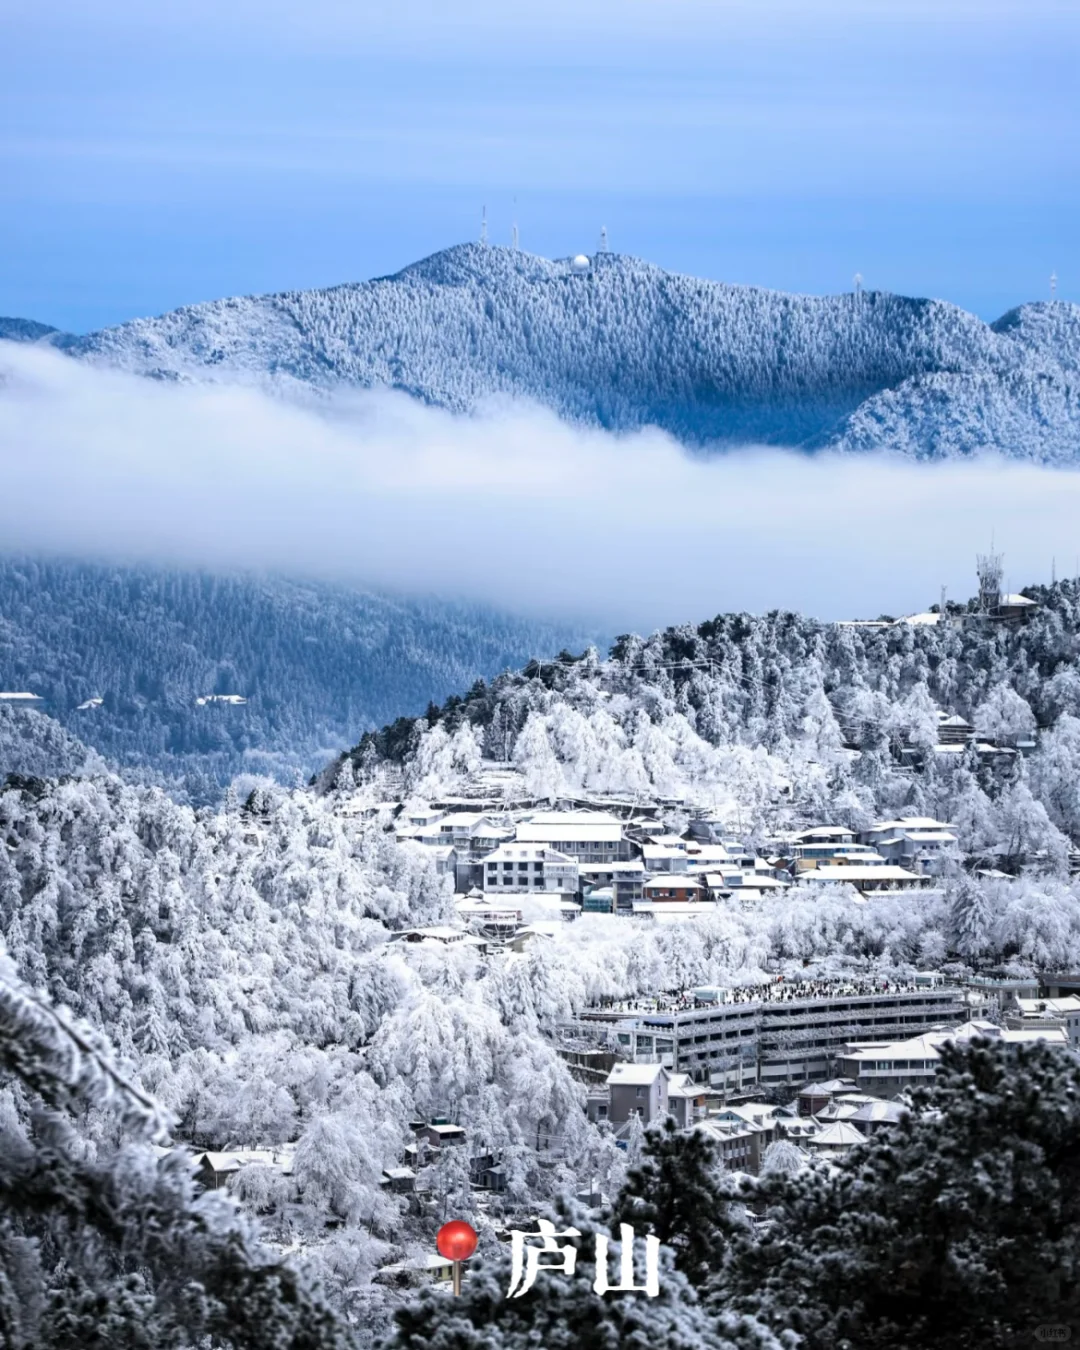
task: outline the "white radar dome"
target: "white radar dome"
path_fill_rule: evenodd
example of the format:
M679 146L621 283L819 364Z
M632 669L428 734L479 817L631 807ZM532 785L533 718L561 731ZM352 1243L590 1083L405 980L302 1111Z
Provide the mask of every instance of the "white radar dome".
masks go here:
M571 261L571 267L576 272L582 272L588 270L590 264L590 260L585 254L577 254Z

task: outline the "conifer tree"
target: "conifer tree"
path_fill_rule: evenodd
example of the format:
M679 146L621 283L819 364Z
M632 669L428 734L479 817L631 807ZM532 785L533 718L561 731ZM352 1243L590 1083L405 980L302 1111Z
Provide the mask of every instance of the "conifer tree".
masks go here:
M913 1109L888 1131L877 1134L825 1172L813 1167L793 1177L775 1173L759 1181L760 1200L770 1206L770 1230L759 1240L736 1236L729 1259L711 1291L715 1308L744 1310L779 1329L795 1329L805 1350L832 1350L841 1344L863 1350L969 1350L1033 1344L1039 1327L1074 1327L1080 1317L1080 1067L1068 1051L1042 1043L1008 1044L983 1039L964 1047L945 1045L934 1085L915 1094Z
M652 1233L674 1252L676 1264L693 1286L701 1286L720 1265L733 1223L728 1214L733 1192L721 1168L713 1141L699 1130L681 1131L669 1115L662 1125L647 1132L643 1157L638 1165L630 1169L614 1206L612 1228L628 1222L639 1234Z

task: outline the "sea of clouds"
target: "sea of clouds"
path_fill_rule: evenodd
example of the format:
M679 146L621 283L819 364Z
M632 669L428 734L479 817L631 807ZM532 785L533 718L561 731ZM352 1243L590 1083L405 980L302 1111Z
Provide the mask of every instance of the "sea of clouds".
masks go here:
M692 457L667 435L651 430L620 436L566 425L544 410L514 403L462 418L391 393L358 393L312 409L245 386L161 383L78 362L47 349L0 342L0 539L5 549L331 576L385 589L483 600L512 610L587 618L611 627L647 628L733 610L795 609L830 619L925 609L946 585L952 598L965 598L974 590L974 557L994 540L1005 555L1007 585L1013 588L1076 570L1080 474L996 459L926 465L888 456L820 457L756 447L710 459Z

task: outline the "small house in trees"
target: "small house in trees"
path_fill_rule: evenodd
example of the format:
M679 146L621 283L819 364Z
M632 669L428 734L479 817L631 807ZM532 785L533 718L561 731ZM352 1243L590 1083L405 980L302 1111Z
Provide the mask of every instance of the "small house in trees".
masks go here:
M293 1173L293 1155L291 1149L240 1149L227 1152L207 1152L196 1156L195 1180L206 1190L222 1190L246 1167L255 1165L269 1167L285 1176Z
M827 1106L835 1096L857 1091L856 1082L849 1077L807 1084L798 1094L797 1103L798 1114L803 1117L815 1116Z
M380 1183L384 1188L393 1193L398 1194L412 1193L415 1189L416 1179L416 1173L412 1168L405 1166L384 1169Z
M642 853L644 868L651 873L687 873L689 866L689 857L685 847L679 848L667 843L648 843L643 846Z
M995 620L1014 623L1024 622L1030 618L1039 607L1037 602L1017 593L1009 593L1001 596L1000 602L991 615Z
M948 714L941 712L938 716L938 746L965 746L973 740L975 735L975 729L973 725L958 714Z
M485 935L495 938L510 936L522 925L522 910L517 906L486 896L478 891L473 891L456 902L458 917L465 923L478 925Z
M800 873L797 879L800 883L851 885L860 895L882 892L889 893L926 888L932 884L932 878L927 875L918 874L885 862L869 866L862 863L837 862L833 864L820 866L810 871Z
M687 876L668 875L651 879L643 883L643 901L658 904L673 902L687 903L703 901L707 898L705 888L699 879Z
M897 1102L876 1100L862 1105L849 1118L850 1123L867 1136L892 1127L907 1113L907 1108Z
M412 943L428 941L450 944L457 943L478 947L486 950L488 944L482 939L462 929L436 925L427 927L404 930L390 934L389 942L402 941Z
M453 1262L435 1253L427 1253L379 1268L374 1277L375 1282L403 1287L417 1286L429 1283L450 1283L453 1275Z
M667 1114L669 1109L668 1089L670 1078L668 1071L660 1064L619 1063L613 1067L607 1078L609 1093L609 1118L615 1126L626 1122L635 1114L640 1116L643 1124L647 1125Z
M669 1073L668 1098L669 1112L681 1128L688 1128L705 1113L706 1106L706 1097L703 1085L695 1083L687 1073Z
M425 1136L428 1143L431 1147L458 1146L463 1145L466 1141L466 1129L459 1125L441 1121L426 1125Z
M707 1135L714 1143L720 1161L725 1170L754 1174L758 1173L762 1151L760 1130L741 1121L710 1119L695 1126L698 1130Z
M864 1136L857 1127L847 1120L839 1120L833 1122L807 1140L807 1146L815 1154L834 1157L845 1154L852 1148L864 1142Z

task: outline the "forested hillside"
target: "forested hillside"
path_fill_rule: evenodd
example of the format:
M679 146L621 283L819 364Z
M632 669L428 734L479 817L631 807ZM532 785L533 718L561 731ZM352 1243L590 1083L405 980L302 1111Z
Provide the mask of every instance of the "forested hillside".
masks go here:
M170 1266L136 1258L144 1241L163 1241L191 1204L191 1176L182 1150L156 1162L98 1123L53 1130L7 1077L33 1060L20 1006L47 998L109 1032L121 1074L158 1101L171 1144L198 1150L289 1147L292 1171L251 1164L234 1192L271 1241L319 1278L361 1345L378 1342L407 1293L371 1281L380 1266L428 1252L440 1214L469 1219L484 1231L484 1256L500 1260L490 1224L597 1185L613 1197L641 1152L641 1129L625 1149L585 1118L585 1089L559 1054L554 1031L597 999L642 996L671 984L757 984L767 969L797 978L855 970L893 977L963 941L972 959L1064 968L1080 959L1080 906L1075 887L1045 872L974 886L983 926L957 928L968 886L864 901L807 887L775 900L725 906L692 924L664 926L586 916L507 961L463 944L394 942L401 930L452 919L450 884L427 849L397 843L374 791L340 785L330 793L273 788L216 812L179 806L161 791L100 776L66 782L9 782L0 792L0 941L16 969L0 968L0 1197L13 1194L12 1222L0 1228L0 1255L22 1250L1 1315L27 1328L65 1316L84 1279L103 1280L93 1249L65 1241L62 1208L80 1168L56 1170L57 1146L99 1169L113 1223L142 1234L139 1244L117 1253L120 1275L136 1266L147 1308L172 1305ZM507 1186L480 1215L465 1149L447 1149L420 1174L431 1205L421 1215L381 1183L414 1138L409 1121L443 1116L464 1125L474 1153L489 1150L502 1159ZM206 1199L203 1221L169 1260L195 1261L204 1241L238 1220ZM123 1322L136 1315L121 1282L98 1309ZM67 1051L59 1069L80 1090L88 1080ZM34 1206L20 1177L28 1168L41 1177ZM54 1194L61 1211L50 1227L41 1200ZM51 1236L42 1246L20 1247L20 1236ZM209 1294L227 1298L229 1281L216 1281Z
M427 1255L442 1218L464 1217L483 1233L479 1264L462 1305L461 1344L477 1350L502 1326L507 1350L534 1344L549 1305L537 1299L503 1316L504 1260L494 1229L596 1189L648 1224L649 1156L640 1126L620 1140L585 1116L586 1089L559 1050L559 1031L590 1005L703 985L750 986L767 979L910 979L915 969L1072 970L1080 960L1080 882L1071 874L1070 844L1080 833L1080 683L1076 673L1080 587L1065 583L1031 593L1040 607L1025 625L969 617L964 627L907 624L871 629L817 624L794 615L733 616L616 643L612 656L535 662L371 736L313 787L262 786L200 809L77 760L80 748L40 714L21 712L54 749L54 777L13 776L0 787L0 947L0 1079L0 1250L5 1278L0 1327L19 1329L18 1345L72 1345L70 1328L113 1328L214 1325L238 1306L233 1281L256 1282L281 1345L307 1350L378 1344L401 1313L396 1347L439 1344L440 1305L373 1277L388 1266ZM861 898L849 889L804 885L750 902L733 896L690 923L668 925L587 913L516 952L463 941L399 941L420 926L443 935L458 916L435 850L397 838L386 761L404 765L405 791L421 797L475 784L487 760L511 763L532 798L606 795L651 802L670 829L703 804L748 843L792 821L863 821L901 808L953 821L961 847L937 887ZM794 1191L778 1195L792 1245L769 1246L733 1210L724 1221L699 1305L683 1280L685 1249L669 1230L662 1300L587 1303L575 1314L562 1302L548 1321L578 1327L611 1316L613 1333L678 1350L704 1345L778 1348L796 1296L812 1347L830 1347L853 1302L847 1283L836 1297L804 1266L851 1207L844 1175L795 1160ZM997 1158L1026 1074L1043 1083L1047 1138L1063 1128L1057 1095L1068 1051L1029 1045L971 1052L985 1083L978 1108L1002 1123L987 1135L963 1085L943 1107ZM869 1143L880 1166L881 1212L906 1235L915 1198L894 1183L885 1139L902 1142L902 1176L938 1176L917 1160L947 1143L901 1131ZM243 1213L194 1192L188 1152L264 1148L232 1186ZM851 1278L862 1316L888 1329L890 1273L878 1271L881 1243L843 1240L873 1274ZM470 1146L409 1156L417 1119L460 1122ZM938 752L939 710L970 715L979 735L958 754ZM100 1191L92 1241L71 1242L66 1215ZM470 1158L498 1157L505 1186L494 1193L473 1186ZM385 1179L408 1156L416 1163L416 1192L399 1196ZM943 1284L942 1308L963 1289L972 1309L986 1298L977 1279ZM1031 1161L1030 1185L1057 1186L1057 1166ZM258 1350L258 1337L221 1333L209 1343ZM103 1116L105 1096L128 1103L126 1127ZM852 1342L920 1345L921 1302L910 1337ZM89 1024L71 1041L60 1005ZM734 1193L722 1188L706 1212L722 1216ZM969 1186L986 1181L981 1152ZM309 1289L319 1279L331 1311ZM257 1216L268 1251L247 1222Z
M33 320L0 316L0 340L34 342L49 338L67 337L71 335L60 335L57 329Z
M629 800L665 797L712 809L745 825L836 818L861 829L873 818L904 812L958 822L966 851L1006 858L1041 852L1064 857L1068 838L1080 842L1080 589L1073 581L1026 592L1040 603L1026 623L1012 625L951 611L954 622L864 626L822 623L789 613L725 616L640 637L621 636L605 661L592 651L577 660L534 664L454 697L419 722L403 719L366 739L349 756L361 772L384 756L405 764L412 791L433 796L474 776L485 760L513 762L526 791L539 797L616 796ZM974 736L962 752L938 750L940 714L959 715L973 724Z
M341 585L259 576L19 558L0 559L0 690L30 691L43 697L42 710L115 763L181 779L200 800L237 773L269 774L287 779L312 772L362 731L406 710L420 710L430 699L537 655L550 655L581 635L573 630L515 618L479 606L389 597ZM26 721L18 759L0 760L0 772L31 770ZM196 702L214 695L239 695L246 703ZM36 771L52 773L54 760L45 758Z
M1077 384L1080 308L1066 303L1025 305L992 326L948 303L877 293L823 297L799 296L675 275L632 257L598 254L586 270L503 248L461 244L385 278L327 289L208 302L75 339L63 334L48 339L72 353L161 378L252 379L287 390L391 387L456 411L470 410L495 394L534 399L567 418L621 430L656 424L694 446L761 443L848 450L887 448L928 459L991 450L1041 462L1073 462L1080 454L1080 396Z

